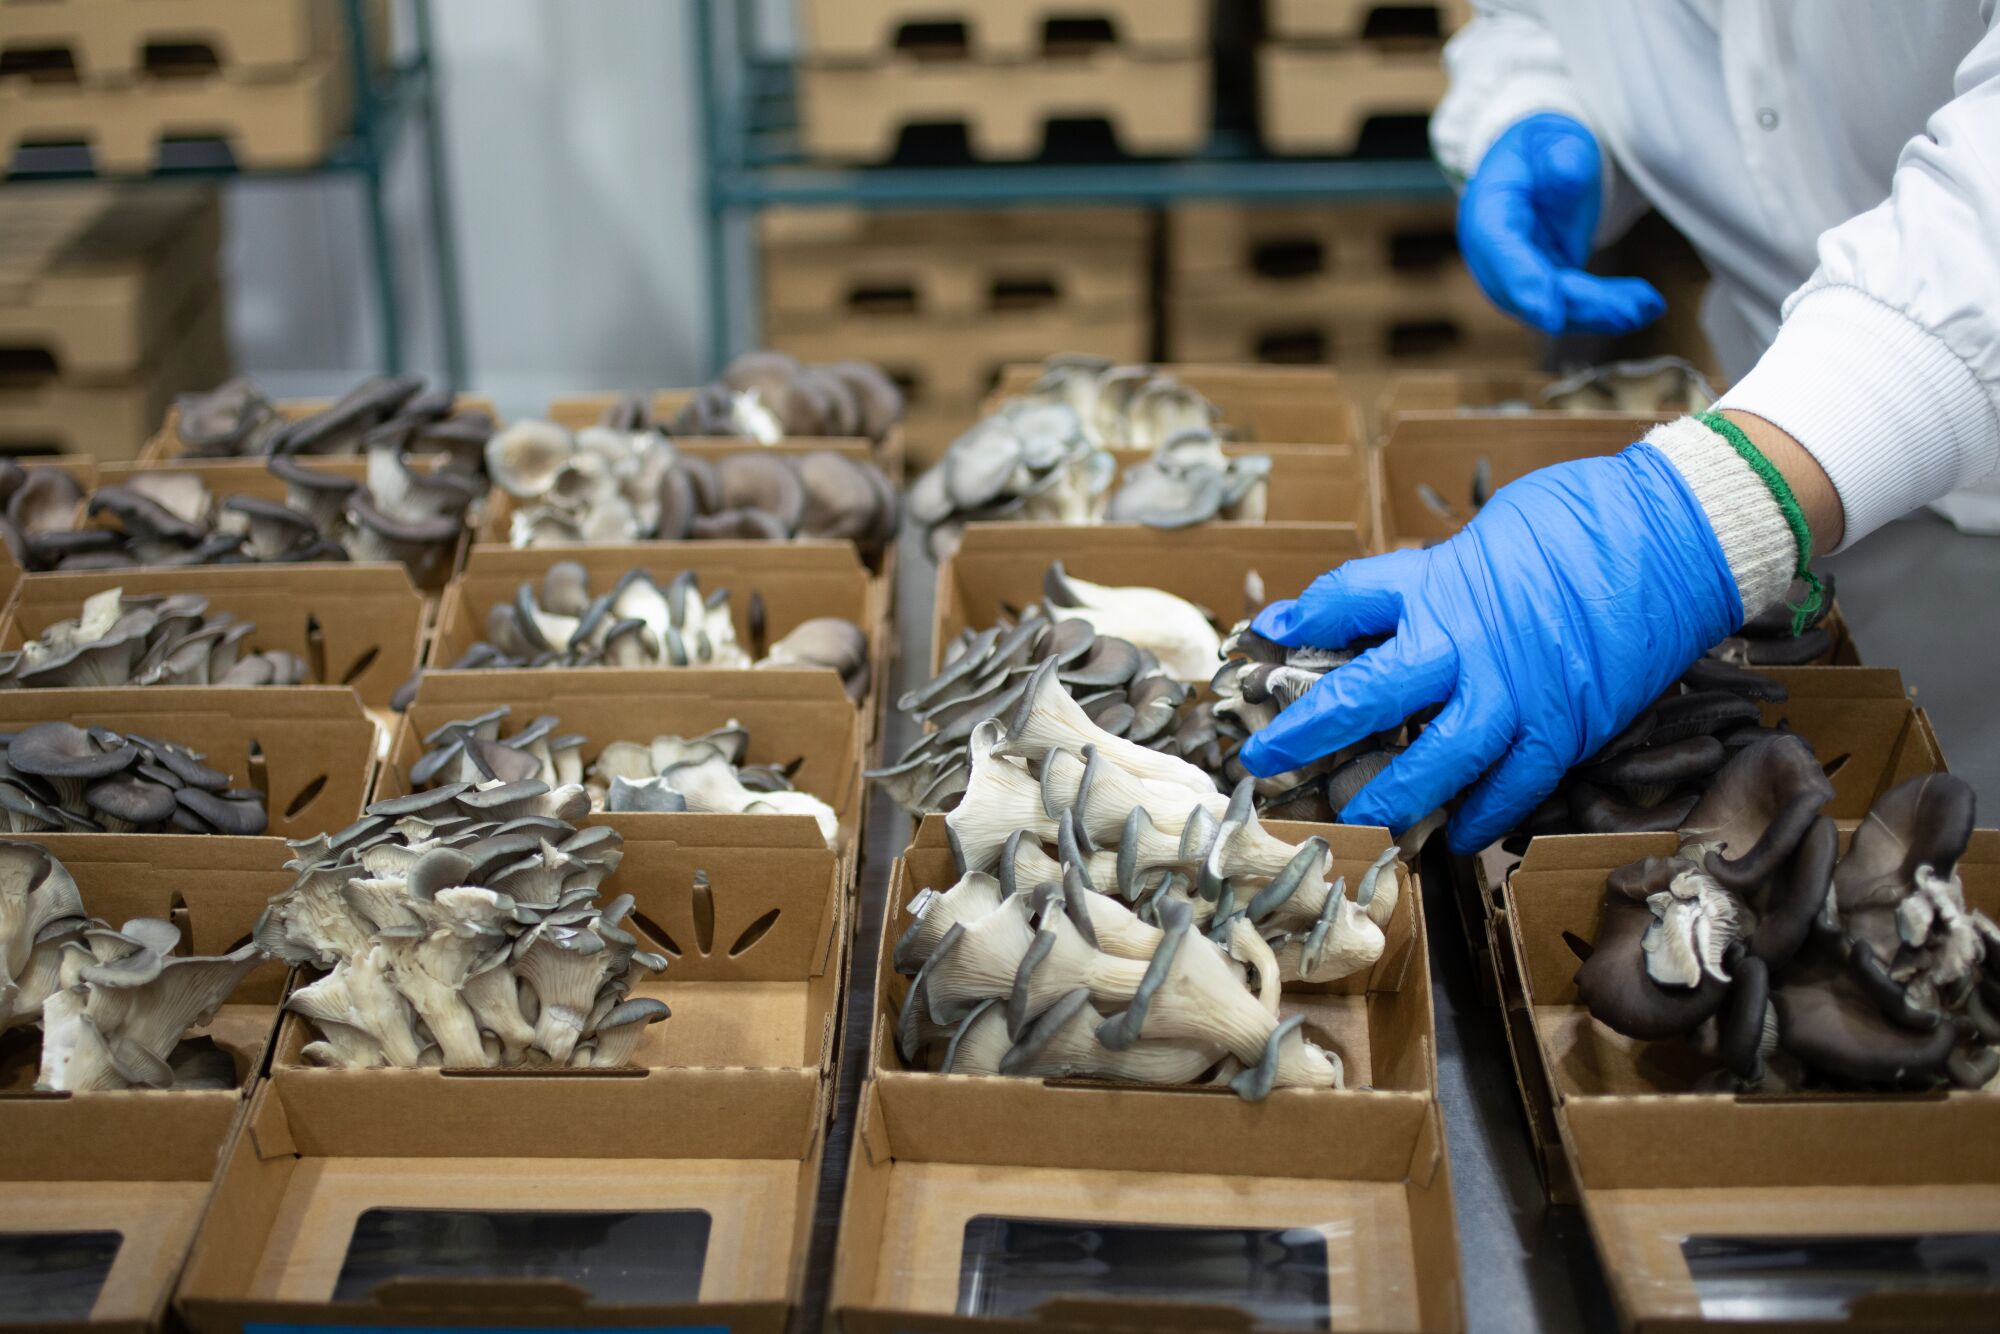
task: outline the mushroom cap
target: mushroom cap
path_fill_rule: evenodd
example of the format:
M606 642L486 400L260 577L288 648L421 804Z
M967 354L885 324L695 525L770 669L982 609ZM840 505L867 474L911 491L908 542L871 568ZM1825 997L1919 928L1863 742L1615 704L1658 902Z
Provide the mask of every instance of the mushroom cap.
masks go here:
M797 470L783 457L771 453L743 452L724 456L716 465L723 509L756 509L774 517L787 535L797 532L806 510L806 492Z
M1745 889L1767 880L1797 845L1833 794L1833 788L1805 740L1789 735L1750 744L1729 759L1681 826L1682 842L1707 849L1708 870L1729 889Z
M267 459L267 469L286 484L304 491L344 497L359 487L361 483L357 479L304 464L296 455L274 454Z
M463 530L463 520L460 514L446 514L417 518L392 516L379 509L366 491L357 489L348 499L348 513L357 525L378 534L391 543L418 545L433 545L455 542Z
M1721 1009L1730 985L1704 970L1694 987L1666 987L1655 981L1647 972L1643 939L1655 918L1646 906L1614 893L1606 895L1596 941L1574 976L1579 995L1592 1017L1625 1036L1648 1041L1684 1037Z
M565 465L576 453L576 439L560 426L546 421L528 420L515 423L487 442L485 453L487 469L495 484L516 498L533 498L546 494Z
M244 836L262 834L267 826L268 815L261 796L239 797L222 796L198 788L184 787L174 793L177 804L220 834Z
M90 497L86 511L91 518L109 512L128 536L144 540L165 542L185 546L196 545L207 535L207 529L180 517L149 496L127 487L113 485L100 488Z
M129 768L140 759L139 748L129 744L109 749L101 748L85 730L66 722L48 722L34 725L15 735L6 747L6 763L21 773L53 778L86 779L102 778Z
M85 794L86 803L93 809L108 817L143 826L156 824L171 818L176 802L175 789L129 773L121 773L92 784Z
M803 487L804 505L799 527L803 536L834 539L858 539L872 532L877 522L878 492L869 475L871 466L832 451L815 451L797 459L796 474Z
M1835 897L1843 913L1860 907L1894 905L1911 890L1918 865L1927 865L1941 876L1948 876L1965 849L1973 829L1976 797L1969 783L1951 774L1931 774L1904 782L1878 798L1854 834L1848 852L1834 873Z
M58 467L24 469L26 476L7 499L7 517L25 538L75 527L75 508L84 499L84 488L70 474Z

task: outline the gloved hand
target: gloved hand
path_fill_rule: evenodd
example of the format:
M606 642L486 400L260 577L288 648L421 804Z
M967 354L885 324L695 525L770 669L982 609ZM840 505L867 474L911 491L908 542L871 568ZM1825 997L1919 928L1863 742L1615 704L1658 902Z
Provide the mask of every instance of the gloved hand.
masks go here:
M1502 488L1465 529L1441 545L1350 562L1316 579L1298 599L1270 604L1254 620L1255 631L1288 646L1340 647L1365 636L1393 636L1328 674L1243 746L1240 759L1251 773L1265 777L1301 766L1443 702L1442 713L1340 812L1345 823L1385 825L1399 833L1476 781L1449 828L1452 849L1472 853L1511 831L1551 791L1571 764L1595 752L1678 679L1695 659L1742 623L1738 588L1706 514L1673 464L1652 444L1638 443L1615 456L1557 464Z
M1586 127L1566 115L1539 112L1516 123L1492 143L1466 187L1459 204L1457 232L1461 252L1479 285L1497 306L1521 321L1549 333L1626 333L1649 325L1665 311L1664 297L1642 279L1600 277L1584 272L1602 207L1602 166L1597 141Z

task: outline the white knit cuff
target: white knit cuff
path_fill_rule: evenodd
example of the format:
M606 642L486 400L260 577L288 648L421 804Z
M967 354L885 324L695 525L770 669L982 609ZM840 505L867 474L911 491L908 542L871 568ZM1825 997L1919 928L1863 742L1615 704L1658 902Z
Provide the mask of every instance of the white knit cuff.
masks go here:
M1844 549L1878 527L2000 466L2000 412L1968 364L1937 335L1871 295L1853 287L1827 286L1808 290L1793 299L1777 339L1754 368L1717 405L1762 417L1796 439L1822 467L1840 498L1845 513Z
M1745 621L1784 601L1798 564L1798 545L1770 487L1726 439L1694 417L1686 417L1654 427L1645 438L1673 463L1706 513L1737 585Z

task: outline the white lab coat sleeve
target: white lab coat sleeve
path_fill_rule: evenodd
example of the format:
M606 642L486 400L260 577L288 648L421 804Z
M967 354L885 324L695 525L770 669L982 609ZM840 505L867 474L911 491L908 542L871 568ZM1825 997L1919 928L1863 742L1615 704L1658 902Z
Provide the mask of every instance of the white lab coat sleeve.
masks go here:
M1603 162L1603 205L1596 240L1601 245L1617 238L1643 210L1644 202L1623 178L1590 117L1569 74L1558 40L1545 22L1540 0L1474 0L1474 16L1443 48L1449 87L1429 123L1433 155L1457 183L1468 180L1495 139L1519 120L1544 111L1566 115L1587 126L1598 139Z
M2000 6L1989 10L1989 31L1956 70L1953 97L1901 151L1888 200L1820 236L1817 271L1785 304L1785 320L1772 347L1721 404L1763 417L1796 438L1825 470L1845 507L1845 545L1963 484L2000 470Z

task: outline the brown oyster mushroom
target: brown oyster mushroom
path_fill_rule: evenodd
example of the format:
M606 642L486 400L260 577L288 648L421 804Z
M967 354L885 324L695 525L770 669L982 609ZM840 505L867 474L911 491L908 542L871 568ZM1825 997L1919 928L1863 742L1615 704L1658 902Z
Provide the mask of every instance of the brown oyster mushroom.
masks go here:
M905 408L903 395L892 379L879 367L871 363L849 360L826 363L824 371L841 379L852 394L859 409L861 432L874 441L881 442L902 418Z
M1570 816L1576 828L1584 833L1616 833L1671 832L1682 827L1701 798L1692 792L1666 798L1655 805L1649 806L1623 800L1590 782L1572 778L1565 784Z
M264 441L281 423L275 404L251 380L238 376L206 393L183 393L175 399L175 433L189 455L199 457L224 457L258 453Z
M1959 1036L1954 1024L1937 1024L1925 1031L1896 1023L1887 1018L1853 977L1831 967L1794 968L1770 998L1778 1023L1778 1047L1814 1069L1841 1079L1876 1085L1932 1085L1945 1081Z
M871 533L877 525L879 494L868 474L873 466L830 451L815 451L798 458L795 471L803 487L804 501L799 528L803 537L857 540Z
M798 532L806 508L806 493L798 472L785 458L769 453L741 452L724 456L716 465L723 510L740 509L760 510L774 517L787 536Z
M1724 888L1747 893L1769 880L1790 857L1834 792L1807 742L1793 735L1749 745L1731 758L1680 827L1684 854L1697 858Z
M1748 940L1748 953L1772 969L1782 968L1793 959L1806 942L1815 923L1825 916L1833 886L1839 837L1833 819L1823 816L1815 819L1800 842L1786 873L1774 880L1759 909L1758 920Z
M267 463L268 470L286 484L288 507L307 516L322 535L330 535L339 531L348 499L361 484L356 480L305 465L292 455L271 455Z
M84 500L84 489L72 476L58 468L36 468L25 470L26 477L7 500L7 518L26 539L75 528L77 507Z

